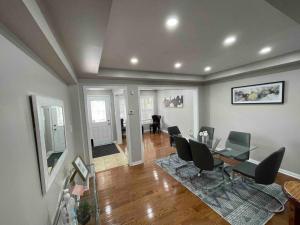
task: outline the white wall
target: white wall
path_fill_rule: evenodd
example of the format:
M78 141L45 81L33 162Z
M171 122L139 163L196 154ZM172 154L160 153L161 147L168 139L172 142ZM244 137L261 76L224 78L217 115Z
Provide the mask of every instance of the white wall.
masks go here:
M259 76L232 81L228 81L207 85L205 87L206 111L205 120L209 126L215 127L215 136L221 137L224 142L227 137L230 130L250 132L252 136L252 144L257 145L259 148L251 153L250 157L256 160L261 161L271 153L282 146L286 147L286 153L283 161L282 168L296 173L300 174L300 163L299 165L300 154L300 69L292 71L277 73L271 75ZM281 105L231 105L231 88L237 86L249 85L253 84L276 81L282 80L286 80L285 99L285 104Z
M1 35L0 36L0 135L0 176L1 180L0 203L0 225L47 225L53 216L62 186L66 168L70 167L75 154L73 146L73 142L71 109L68 88L66 85L56 78L22 51ZM46 195L42 196L37 157L29 100L29 94L36 94L60 99L64 101L66 118L67 138L67 146L69 150L64 166L59 172L57 177Z
M194 95L194 91L196 90L158 90L157 93L158 110L158 114L162 116L162 129L167 130L167 127L172 126L178 126L181 132L186 135L190 134L194 130L194 126L196 121L194 121L194 100L193 102ZM166 108L164 105L163 101L165 97L176 96L178 95L183 95L183 108Z

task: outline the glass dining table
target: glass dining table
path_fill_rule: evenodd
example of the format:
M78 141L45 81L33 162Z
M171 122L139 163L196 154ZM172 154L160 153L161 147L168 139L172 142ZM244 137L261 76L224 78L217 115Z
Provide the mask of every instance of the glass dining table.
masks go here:
M226 158L230 158L233 159L245 154L249 153L255 150L259 147L252 145L249 146L251 147L248 147L232 143L229 143L231 147L219 147L220 141L221 143L221 138L215 138L211 139L198 135L196 136L190 135L186 136L182 136L184 137L188 140L192 140L205 144L210 149L213 154L217 154Z
M218 155L227 159L235 159L246 154L250 154L250 152L255 150L259 147L252 145L249 146L251 147L248 147L240 145L233 143L227 143L226 146L222 147L219 146L221 141L221 138L214 138L210 139L199 135L196 136L190 135L186 136L182 136L185 137L188 141L191 140L196 141L204 144L208 147L213 155ZM231 173L232 165L227 163L225 163L223 170L226 175L231 179Z

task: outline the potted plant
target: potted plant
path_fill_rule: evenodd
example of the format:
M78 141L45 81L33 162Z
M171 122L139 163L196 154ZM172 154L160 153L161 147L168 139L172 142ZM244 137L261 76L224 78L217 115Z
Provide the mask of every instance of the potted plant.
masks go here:
M77 212L77 216L78 222L82 225L84 225L88 223L91 217L91 209L89 204L86 200L81 202L80 202Z

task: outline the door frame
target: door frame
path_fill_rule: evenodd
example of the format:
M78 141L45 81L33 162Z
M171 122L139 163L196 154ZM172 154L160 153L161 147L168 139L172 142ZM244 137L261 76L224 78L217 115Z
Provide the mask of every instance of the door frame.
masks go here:
M111 143L113 143L113 129L112 125L113 127L112 114L111 116L112 111L112 107L111 96L106 94L97 95L93 94L94 95L87 95L86 107L87 109L87 116L88 120L87 127L89 129L90 133L89 133L91 138L92 137L91 130L91 113L90 106L87 104L89 103L88 98L91 97L108 97L109 103L109 114L110 118L106 118L110 120L111 128L110 136L111 140Z
M93 163L92 151L91 144L90 139L91 141L91 135L90 130L88 126L89 120L87 113L88 113L87 102L88 89L92 89L91 88L107 90L122 89L124 90L124 95L125 99L126 109L128 109L128 97L126 93L127 93L127 86L111 85L84 85L82 86L83 96L83 106L84 110L83 115L85 117L84 121L85 123L85 127L86 135L84 135L86 148L88 152L88 157L87 159L89 164ZM127 145L131 146L130 132L129 129L126 129ZM127 154L128 164L130 164L131 160L131 151L130 147L127 147L128 155ZM128 114L127 112L127 117L126 119L128 124L125 124L129 127L130 127L130 123Z

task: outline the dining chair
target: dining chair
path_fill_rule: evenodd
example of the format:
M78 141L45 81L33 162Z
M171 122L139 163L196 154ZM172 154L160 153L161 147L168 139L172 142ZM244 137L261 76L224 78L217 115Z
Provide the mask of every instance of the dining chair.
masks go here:
M213 171L217 168L222 168L222 177L223 181L215 186L214 187L206 188L204 189L209 190L215 188L219 186L223 183L224 179L224 173L223 169L224 161L221 160L213 157L213 156L207 145L204 144L190 139L190 141L189 139L191 149L192 157L194 164L194 165L200 169L199 176L201 176L202 172L205 171Z
M181 133L178 127L176 126L172 126L167 128L169 136L170 144L171 147L175 147L175 144L173 136L176 136L181 134Z
M169 166L171 165L172 155L174 160L175 157L175 163L173 166L177 175L182 176L178 173L179 169L186 167L188 164L188 162L190 162L193 160L192 155L190 144L185 137L173 136L175 144L177 154L175 153L171 153L169 156Z
M125 137L126 135L126 127L124 125L124 120L125 119L121 118L121 127L122 137Z
M245 161L249 159L250 153L250 146L251 134L249 133L234 131L232 131L230 132L225 144L225 148L229 148L239 151L237 150L242 150L249 149L249 151L234 158L235 159L239 161Z
M159 115L152 115L152 122L149 127L150 131L151 134L151 129L153 133L156 133L156 131L161 132L161 128L160 124L161 116Z
M208 131L207 132L209 136L209 139L213 139L214 135L214 128L206 126L202 126L199 131L199 133L204 131Z
M240 174L244 177L250 178L254 183L264 185L270 185L274 183L280 167L285 151L285 147L283 147L278 150L274 152L257 165L248 161L243 162L233 167L232 172L233 170L233 176L232 180L234 185L234 179L235 181L234 174L236 173ZM277 212L280 212L284 210L284 204L277 198L269 193L263 191L261 187L257 187L250 184L249 186L255 189L264 193L273 198L278 202L280 203L281 207Z

